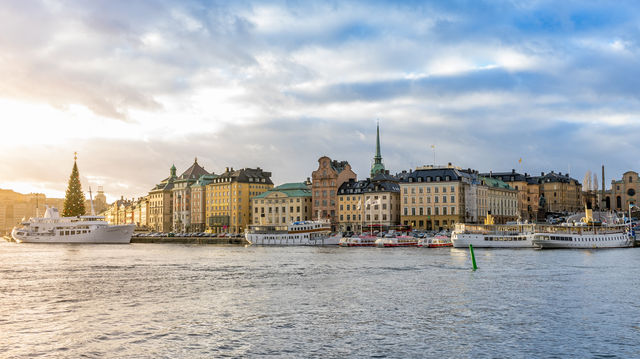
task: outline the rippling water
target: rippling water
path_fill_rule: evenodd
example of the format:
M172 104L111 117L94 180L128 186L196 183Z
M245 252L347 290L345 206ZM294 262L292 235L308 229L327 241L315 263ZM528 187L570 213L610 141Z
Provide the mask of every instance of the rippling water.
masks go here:
M0 243L0 358L59 357L207 358L212 357L396 357L471 357L640 357L640 249L588 250L476 250L478 272L471 272L468 251L453 249L411 249L197 246L165 244L99 245L53 245Z

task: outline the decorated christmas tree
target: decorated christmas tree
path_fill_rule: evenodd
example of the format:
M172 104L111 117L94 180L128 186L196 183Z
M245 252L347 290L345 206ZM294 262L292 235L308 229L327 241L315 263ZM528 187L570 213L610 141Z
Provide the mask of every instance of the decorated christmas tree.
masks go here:
M66 192L64 204L63 217L70 217L85 215L85 197L82 191L81 185L79 177L79 173L76 162L77 157L74 157L74 164Z

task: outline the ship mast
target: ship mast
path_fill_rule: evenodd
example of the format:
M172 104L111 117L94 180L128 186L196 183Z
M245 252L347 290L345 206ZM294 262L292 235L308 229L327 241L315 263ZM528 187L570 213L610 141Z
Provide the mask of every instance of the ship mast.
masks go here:
M90 200L91 206L91 215L94 216L95 216L95 212L93 200L92 195L91 187L89 187Z

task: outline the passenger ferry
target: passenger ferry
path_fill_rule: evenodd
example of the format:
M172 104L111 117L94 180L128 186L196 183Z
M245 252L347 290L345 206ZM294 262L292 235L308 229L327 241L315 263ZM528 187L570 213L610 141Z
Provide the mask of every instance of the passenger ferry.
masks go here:
M424 238L419 240L418 245L419 247L428 248L448 247L452 247L453 245L452 241L450 236L440 235L436 235L436 236Z
M313 246L334 245L338 245L341 238L341 234L331 236L331 224L327 221L299 221L291 223L287 226L265 225L251 225L245 232L245 238L250 244L257 245L280 245L285 246L289 245L298 246L305 246L309 245Z
M451 233L451 241L454 248L466 248L470 244L477 248L533 248L532 238L535 233L535 224L494 225L493 217L489 214L484 225L466 224L456 224L455 230Z
M40 218L31 218L27 221L22 222L20 227L13 228L11 235L14 240L19 243L90 243L113 244L125 244L130 242L135 226L134 224L122 225L109 225L102 216L60 217L58 209L53 207L46 208L44 217Z
M633 230L627 225L603 225L599 222L594 221L590 209L587 209L583 221L572 225L552 226L538 226L537 232L534 236L533 241L534 246L541 249L550 248L580 248L585 249L632 247L634 243L634 239Z
M414 247L418 246L418 238L406 235L389 235L382 238L375 239L375 245L378 247Z
M347 238L343 238L340 242L340 246L349 247L373 247L376 245L376 241L378 237L368 234L363 234L354 236Z

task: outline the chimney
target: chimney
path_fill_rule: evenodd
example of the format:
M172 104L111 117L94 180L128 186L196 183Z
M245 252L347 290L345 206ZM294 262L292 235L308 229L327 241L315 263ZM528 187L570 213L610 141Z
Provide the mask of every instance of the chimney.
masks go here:
M541 172L541 176L544 176L546 174L543 172Z
M489 176L491 179L492 175L492 171L490 171Z
M229 167L226 167L226 171L224 172L229 172Z
M562 173L561 172L557 173L561 176L562 176Z
M515 169L512 169L512 174L515 174Z

